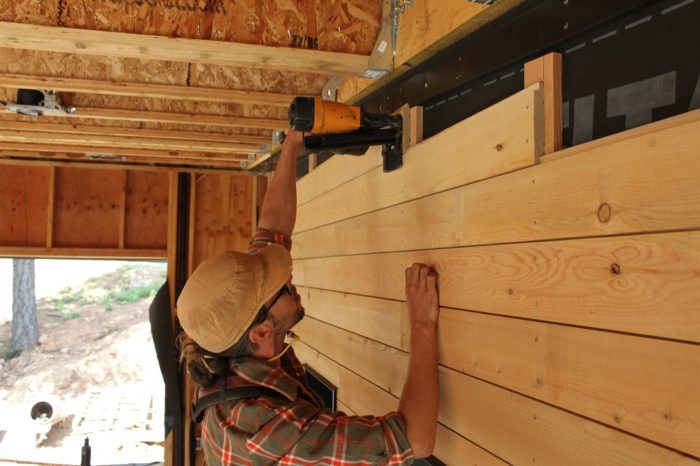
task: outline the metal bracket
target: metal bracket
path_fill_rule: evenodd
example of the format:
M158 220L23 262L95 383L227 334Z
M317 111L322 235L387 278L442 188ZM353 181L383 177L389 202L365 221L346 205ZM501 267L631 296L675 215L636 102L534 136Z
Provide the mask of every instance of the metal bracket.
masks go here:
M369 59L368 69L361 73L360 77L370 79L377 80L391 72L394 64L393 62L396 51L398 29L399 25L399 17L405 10L406 6L414 6L414 0L383 0L382 26L373 50Z
M332 101L337 101L337 93L341 83L341 77L338 75L332 75L323 87L321 96L323 100Z

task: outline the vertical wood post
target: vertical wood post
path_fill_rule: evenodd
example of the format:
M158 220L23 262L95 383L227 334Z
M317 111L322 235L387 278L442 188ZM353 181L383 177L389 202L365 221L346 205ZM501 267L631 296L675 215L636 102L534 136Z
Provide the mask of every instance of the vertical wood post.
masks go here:
M560 53L551 53L526 63L524 71L524 84L526 88L538 82L543 82L544 90L544 112L545 128L543 154L549 154L561 150L563 145L562 140L563 123L562 118L562 57Z
M127 170L122 170L121 176L120 189L119 224L118 249L125 249L126 222L127 210L126 202L127 194Z
M47 217L46 240L46 245L49 249L53 248L53 241L54 237L53 230L55 211L56 169L57 170L55 166L51 166L49 174L48 200L47 203Z

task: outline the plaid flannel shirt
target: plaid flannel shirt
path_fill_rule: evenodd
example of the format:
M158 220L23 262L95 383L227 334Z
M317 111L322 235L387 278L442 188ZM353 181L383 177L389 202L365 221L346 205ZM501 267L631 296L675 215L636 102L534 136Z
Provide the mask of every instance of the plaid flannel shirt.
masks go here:
M344 413L323 409L319 398L306 386L303 367L291 349L283 356L279 367L260 359L251 358L231 363L231 375L226 386L259 385L275 390L280 396L263 396L238 402L224 402L207 409L202 425L202 436L207 465L325 465L332 466L393 465L412 464L413 453L405 433L405 422L399 413L393 412L383 416L349 416ZM291 247L291 241L282 235L259 229L251 240L249 253L274 242Z

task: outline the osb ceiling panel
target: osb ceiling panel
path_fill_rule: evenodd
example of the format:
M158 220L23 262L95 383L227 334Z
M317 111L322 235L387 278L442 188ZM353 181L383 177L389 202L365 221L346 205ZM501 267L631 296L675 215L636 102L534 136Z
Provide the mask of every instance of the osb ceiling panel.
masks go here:
M367 55L371 52L381 25L382 0L22 0L0 0L0 21L19 22L29 24L256 44L278 47L304 48ZM329 76L312 73L296 73L222 66L43 52L0 48L0 73L132 83L162 84L298 95L319 95ZM60 93L64 103L80 107L114 109L286 120L286 108L260 105L175 100L78 93ZM112 120L51 118L45 117L41 121L46 123L218 133L228 135L242 134L269 137L271 130L229 127ZM0 114L0 121L37 122L33 118ZM1 99L15 101L16 90L0 89Z
M380 27L381 15L381 0L110 0L63 0L57 16L58 25L69 27L202 39L207 39L277 46L291 46L363 54L370 54ZM37 3L25 0L19 3Z

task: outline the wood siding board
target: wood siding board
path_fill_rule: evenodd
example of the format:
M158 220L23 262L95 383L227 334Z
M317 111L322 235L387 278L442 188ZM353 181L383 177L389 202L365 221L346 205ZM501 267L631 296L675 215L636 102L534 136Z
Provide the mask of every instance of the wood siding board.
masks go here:
M404 269L416 261L434 266L440 275L440 304L450 307L504 315L690 341L700 343L700 319L697 277L700 272L700 231L662 234L490 246L295 260L295 282L303 286L395 300L404 300Z
M347 218L387 207L536 164L535 132L538 127L535 122L535 112L542 86L537 83L531 87L461 122L409 149L404 155L404 164L401 169L386 174L378 167L360 177L355 178L320 197L299 207L296 229L297 233Z
M315 168L313 175L307 175L297 182L297 204L301 206L333 189L382 165L381 147L371 147L365 155L361 156L337 155Z
M149 248L162 249L166 248L168 231L169 189L169 175L165 172L144 172L136 170L127 170L126 206L125 247L130 248Z
M484 244L508 243L700 228L700 192L697 181L700 177L700 111L695 111L692 121L630 139L623 137L604 146L594 145L590 151L447 191L294 235L295 247L292 256L299 258L450 247ZM600 216L600 209L609 209L609 215ZM308 209L300 209L301 215Z
M401 301L385 300L375 298L304 287L300 286L298 292L302 296L307 315L332 325L349 330L353 332L396 348L406 350L402 336L402 324L404 311Z
M570 464L575 465L606 464L615 465L700 464L697 460L542 402L445 367L440 367L441 400L439 421L451 429L512 464L545 464ZM306 344L341 365L360 374L368 380L396 396L405 379L408 361L408 354L309 318L299 324Z
M121 201L121 190L122 174L120 170L102 170L98 171L75 168L58 168L57 172L56 187L55 238L54 245L63 248L118 248L119 238L119 208Z
M46 245L47 237L48 212L47 205L49 200L50 168L44 167L22 167L0 166L0 219L0 246L11 246L37 247Z
M317 370L332 383L338 387L338 396L343 398L350 407L351 411L360 415L382 415L398 408L398 399L350 370L340 365L309 346L303 344L296 347L298 356ZM436 435L436 447L434 455L439 459L447 464L454 465L464 464L493 465L505 466L506 463L480 447L439 423Z

